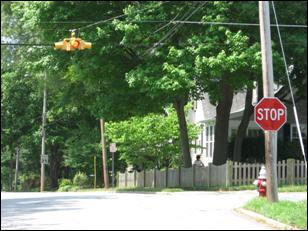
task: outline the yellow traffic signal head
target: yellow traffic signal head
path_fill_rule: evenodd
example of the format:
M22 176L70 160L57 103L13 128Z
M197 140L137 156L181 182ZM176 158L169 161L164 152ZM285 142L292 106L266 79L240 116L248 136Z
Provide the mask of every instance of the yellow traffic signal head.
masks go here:
M77 38L71 38L70 40L70 44L71 48L76 49L80 48L80 39L79 38L75 39Z
M54 49L64 50L67 51L73 51L77 49L79 50L90 49L91 49L92 45L90 42L86 42L80 39L75 37L75 33L73 32L71 38L67 38L60 42L56 42L55 45Z
M80 48L78 49L82 50L87 49L91 49L92 47L92 43L83 41L82 39L80 42Z

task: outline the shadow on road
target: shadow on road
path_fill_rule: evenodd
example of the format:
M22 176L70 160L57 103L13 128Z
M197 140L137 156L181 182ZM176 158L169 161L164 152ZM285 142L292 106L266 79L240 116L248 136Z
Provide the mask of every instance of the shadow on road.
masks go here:
M13 198L1 199L1 218L5 218L8 217L12 218L21 214L29 214L47 212L66 210L75 210L82 209L81 207L75 206L79 203L75 203L84 199L89 200L93 199L97 200L110 199L114 199L117 197L110 195L79 195L73 196L69 195L65 196L66 195L62 196L35 197L27 198Z

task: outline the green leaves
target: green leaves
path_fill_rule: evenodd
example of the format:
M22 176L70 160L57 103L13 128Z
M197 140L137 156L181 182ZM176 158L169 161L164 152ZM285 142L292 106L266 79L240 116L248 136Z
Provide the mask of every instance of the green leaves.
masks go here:
M106 125L108 141L116 143L119 151L120 159L125 161L128 165L131 164L141 169L146 168L152 168L157 167L161 168L166 167L175 167L180 165L180 148L177 117L175 111L170 108L167 109L168 116L157 114L149 114L143 117L133 117L128 120L119 122L111 122ZM195 138L197 133L197 126L189 125L189 134L191 140Z

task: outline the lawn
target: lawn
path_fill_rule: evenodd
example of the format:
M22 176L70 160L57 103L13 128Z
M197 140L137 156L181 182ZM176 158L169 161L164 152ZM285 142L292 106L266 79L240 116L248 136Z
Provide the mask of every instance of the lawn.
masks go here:
M269 203L266 198L259 197L252 200L245 205L244 208L256 212L265 216L286 224L302 229L307 229L307 200L297 202L285 201L280 201L276 203Z

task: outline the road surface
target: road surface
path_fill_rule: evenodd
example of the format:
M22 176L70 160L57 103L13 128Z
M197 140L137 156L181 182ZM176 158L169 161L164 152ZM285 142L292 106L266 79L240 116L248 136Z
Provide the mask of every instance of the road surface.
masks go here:
M123 193L101 192L71 192L65 193L55 192L33 193L13 193L1 192L1 230L15 229L22 230L46 229L53 230L68 229L72 230L93 229L107 230L122 229L128 230L171 229L183 230L187 229L238 230L257 230L272 229L274 228L234 212L234 208L238 208L257 195L257 191L241 191L237 192L189 192L167 193ZM287 198L297 200L307 198L306 193L299 193L297 194L284 194L284 196L279 195L279 199Z

